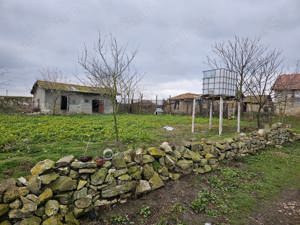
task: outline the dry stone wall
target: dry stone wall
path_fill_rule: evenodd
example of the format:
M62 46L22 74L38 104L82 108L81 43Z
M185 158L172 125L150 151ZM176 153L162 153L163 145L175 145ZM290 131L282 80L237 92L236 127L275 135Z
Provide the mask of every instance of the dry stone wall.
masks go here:
M31 176L5 180L0 185L0 225L18 224L23 225L29 225L41 224L45 225L66 224L79 224L77 217L95 208L125 202L129 198L138 196L162 187L168 180L178 180L181 176L192 173L200 174L209 172L217 168L221 160L230 160L236 157L242 157L250 154L254 154L270 145L279 145L293 140L295 136L289 129L283 128L281 124L274 124L270 130L259 130L248 135L242 134L234 138L228 138L218 142L205 140L187 143L183 146L173 146L166 142L162 143L159 148L153 147L142 149L131 150L113 155L112 160L96 159L87 159L80 161L72 156L67 156L55 162L47 159L36 164L31 170Z

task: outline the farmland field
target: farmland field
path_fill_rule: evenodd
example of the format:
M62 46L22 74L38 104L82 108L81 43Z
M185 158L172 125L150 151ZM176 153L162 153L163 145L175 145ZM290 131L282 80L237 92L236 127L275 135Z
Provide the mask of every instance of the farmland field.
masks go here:
M84 115L62 116L43 115L39 116L17 115L12 115L0 114L0 174L0 179L10 176L19 176L27 173L29 169L35 162L48 158L55 160L64 155L71 154L78 156L85 154L95 156L100 155L105 148L109 147L116 151L114 139L113 124L113 119L111 115ZM162 115L158 116L150 115L119 115L119 121L121 145L120 149L134 148L138 147L156 145L164 141L176 143L180 143L193 137L198 138L205 137L218 138L217 133L218 120L214 118L214 128L209 132L207 132L208 118L196 118L196 131L195 135L191 135L191 116L180 116ZM230 136L234 134L236 121L232 120L224 120L224 136ZM242 127L247 127L247 131L252 129L256 126L254 122L242 121ZM174 127L174 131L166 131L163 127L167 125Z

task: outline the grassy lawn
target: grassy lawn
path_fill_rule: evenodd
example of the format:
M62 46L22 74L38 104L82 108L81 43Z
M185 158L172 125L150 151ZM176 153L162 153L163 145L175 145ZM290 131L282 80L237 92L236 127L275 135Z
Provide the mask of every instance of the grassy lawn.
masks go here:
M111 115L84 115L60 116L44 115L40 116L12 115L0 114L0 152L0 179L4 177L25 175L35 162L48 158L55 160L65 155L72 154L77 156L85 154L85 149L87 149L87 155L91 155L95 156L100 155L105 148L109 147L116 151L114 139L113 124L113 119ZM193 137L199 139L203 137L209 137L215 139L221 138L217 136L218 119L214 119L214 128L209 132L207 131L208 123L207 118L196 118L196 132L193 136L191 133L191 116L151 115L119 115L119 121L121 144L121 150L145 146L158 145L163 141L167 141L178 144ZM224 120L224 136L232 136L235 132L235 127L236 121L232 120ZM248 129L254 129L255 125L254 121L243 121L242 126ZM167 125L174 127L174 131L166 131L163 127Z

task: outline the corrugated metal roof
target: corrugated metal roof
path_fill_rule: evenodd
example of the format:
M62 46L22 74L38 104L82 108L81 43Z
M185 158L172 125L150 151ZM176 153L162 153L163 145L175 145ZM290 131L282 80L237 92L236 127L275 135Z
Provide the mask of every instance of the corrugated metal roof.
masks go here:
M38 86L39 87L48 90L54 90L70 92L90 93L95 94L109 94L107 90L108 89L102 88L87 86L85 86L76 84L72 84L64 83L54 82L39 80L37 81L36 81L32 88L31 93L32 94L34 94Z

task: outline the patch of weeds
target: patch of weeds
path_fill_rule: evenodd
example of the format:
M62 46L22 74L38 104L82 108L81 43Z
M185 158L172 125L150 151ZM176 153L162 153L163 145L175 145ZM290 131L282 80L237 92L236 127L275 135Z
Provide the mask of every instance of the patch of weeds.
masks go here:
M160 163L158 161L154 161L153 163L152 161L152 165L155 171L157 172L161 167Z
M140 209L139 214L145 218L145 219L148 218L151 214L151 210L149 206L144 206Z
M128 215L124 216L118 215L114 215L113 217L112 215L111 222L113 224L120 225L122 225L120 224L125 225L129 223L129 220Z
M171 212L176 214L180 214L184 212L186 209L183 205L179 203L175 203L172 207Z
M199 213L202 212L207 212L210 204L215 204L217 201L217 195L212 192L208 190L204 190L200 192L199 192L197 197L191 204L191 208L195 211Z

